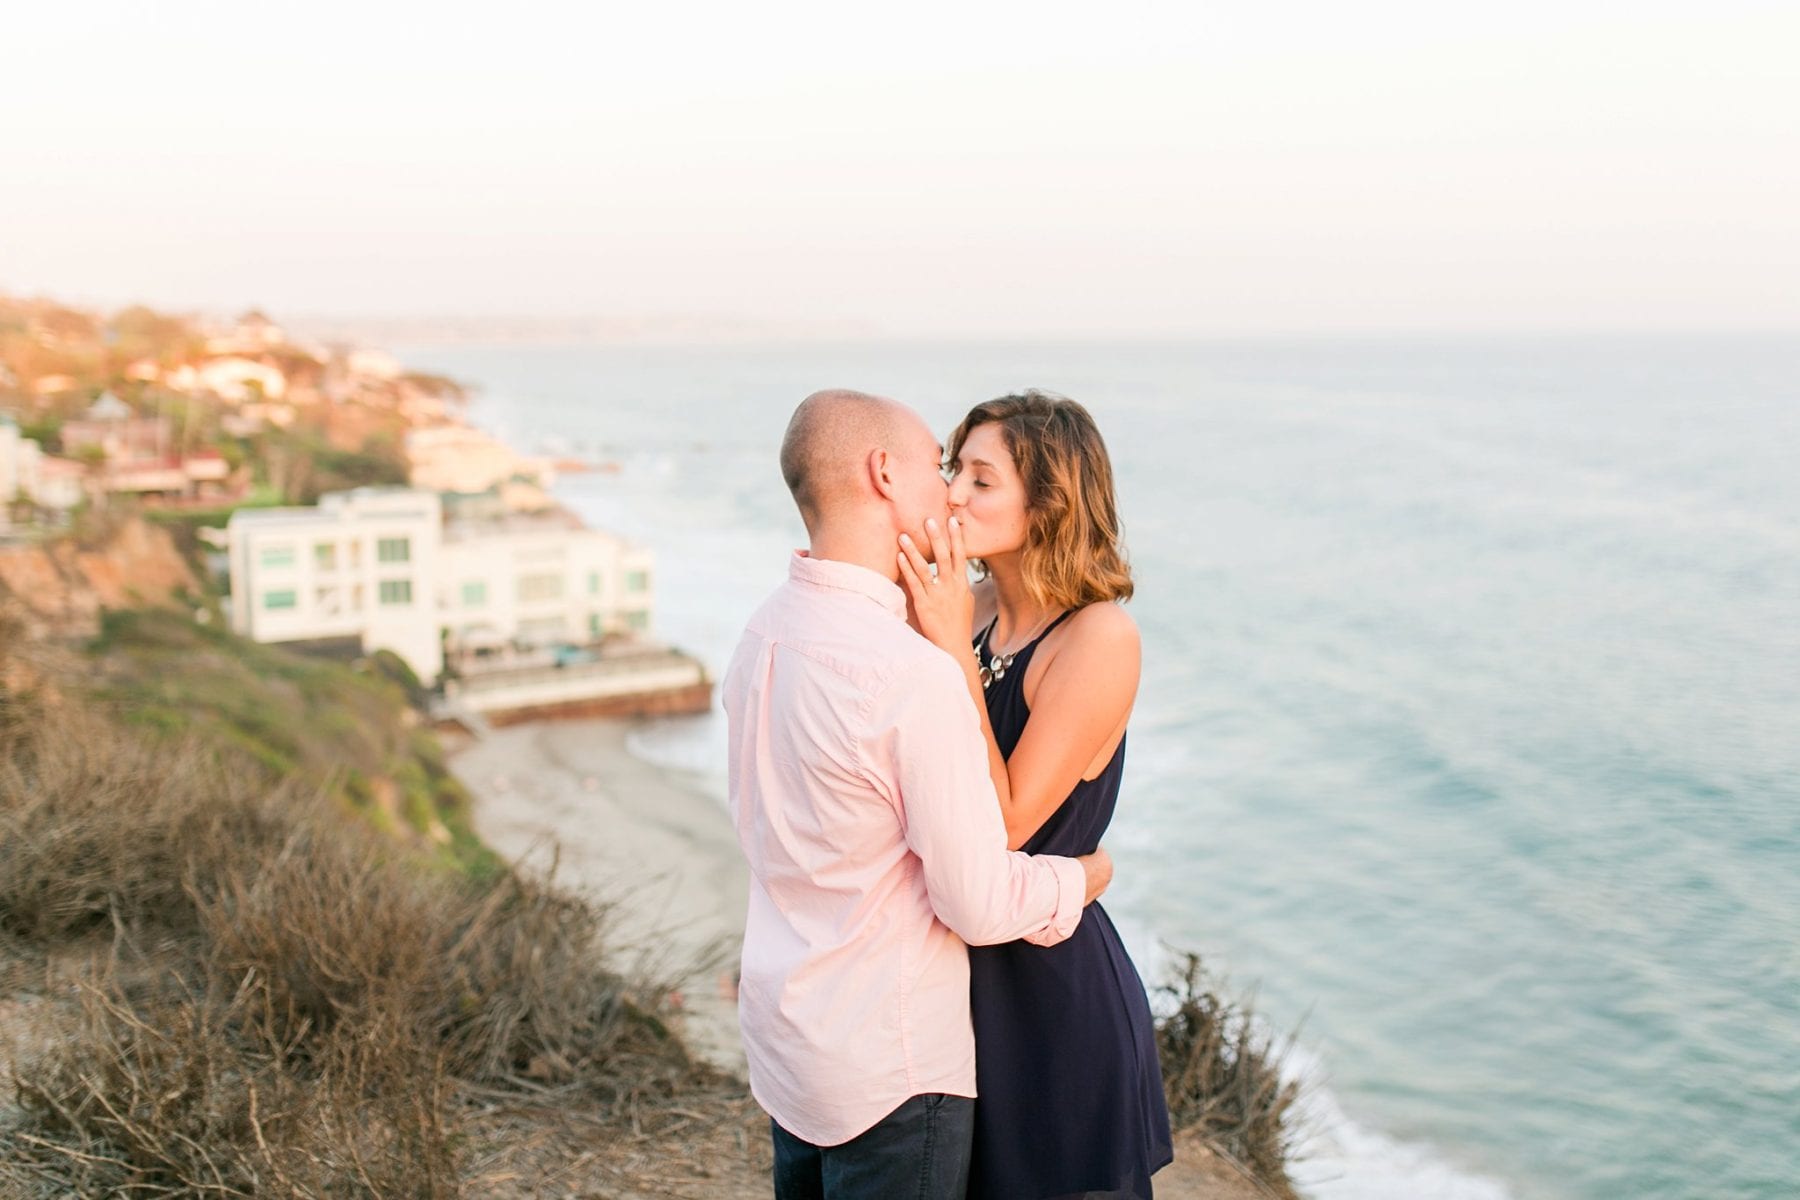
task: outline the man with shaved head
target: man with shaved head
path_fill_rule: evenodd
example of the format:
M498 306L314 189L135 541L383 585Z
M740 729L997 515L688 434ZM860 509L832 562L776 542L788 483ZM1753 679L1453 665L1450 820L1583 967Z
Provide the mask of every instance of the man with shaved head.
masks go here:
M977 711L958 666L909 625L895 544L902 533L924 548L948 517L941 446L919 415L895 401L847 389L813 393L796 408L781 446L780 467L807 529L809 545L790 559L788 580L752 615L726 674L723 693L730 729L730 805L752 878L739 993L740 1017L753 1094L771 1117L777 1200L963 1196L967 1180L976 1084L966 946L1026 939L1047 946L1066 939L1112 875L1105 852L1073 860L1010 852Z
M910 424L922 424L915 414L894 401L843 389L815 393L803 401L791 418L781 449L781 472L810 532L824 505L852 494L857 488L864 453L873 448L902 445Z

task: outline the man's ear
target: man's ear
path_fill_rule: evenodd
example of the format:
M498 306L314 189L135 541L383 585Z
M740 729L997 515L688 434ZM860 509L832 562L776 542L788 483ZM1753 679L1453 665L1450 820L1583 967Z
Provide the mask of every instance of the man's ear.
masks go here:
M870 451L866 463L870 484L877 494L886 500L893 501L897 495L897 485L893 474L891 457L886 449L877 448Z

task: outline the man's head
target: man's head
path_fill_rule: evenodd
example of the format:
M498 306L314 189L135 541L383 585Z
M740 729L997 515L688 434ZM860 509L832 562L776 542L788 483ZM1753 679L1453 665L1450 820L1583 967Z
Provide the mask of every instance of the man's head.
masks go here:
M893 536L906 531L923 547L930 545L922 534L925 519L934 517L941 525L947 520L947 486L941 472L942 447L920 415L898 402L854 391L833 388L808 396L793 413L781 447L781 470L810 535L885 534L893 551Z

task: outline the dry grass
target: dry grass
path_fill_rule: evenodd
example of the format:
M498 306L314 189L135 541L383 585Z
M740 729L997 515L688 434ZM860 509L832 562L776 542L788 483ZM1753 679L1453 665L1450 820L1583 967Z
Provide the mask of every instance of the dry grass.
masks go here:
M0 948L14 982L59 967L42 1014L42 1051L15 1066L16 1111L0 1118L0 1193L22 1196L376 1196L436 1198L466 1195L472 1118L508 1101L554 1102L626 1131L694 1097L732 1095L735 1086L692 1062L651 1001L662 990L605 971L604 914L583 900L512 873L463 876L352 819L321 790L266 786L213 745L177 744L67 700L52 704L0 692Z
M1285 1167L1292 1160L1297 1132L1292 1121L1301 1086L1281 1075L1282 1049L1261 1033L1249 1005L1223 998L1205 975L1199 957L1189 952L1175 981L1160 990L1173 1002L1172 1011L1157 1024L1159 1055L1173 1127L1192 1130L1202 1142L1236 1165L1272 1196L1293 1200L1296 1194Z

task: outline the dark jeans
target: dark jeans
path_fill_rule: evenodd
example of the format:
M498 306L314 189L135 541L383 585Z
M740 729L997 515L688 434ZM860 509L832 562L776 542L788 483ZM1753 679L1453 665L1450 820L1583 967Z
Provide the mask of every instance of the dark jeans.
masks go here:
M771 1120L774 1155L774 1193L776 1200L963 1200L968 1181L975 1100L964 1097L929 1094L911 1097L865 1133L841 1145L821 1148L802 1141Z

